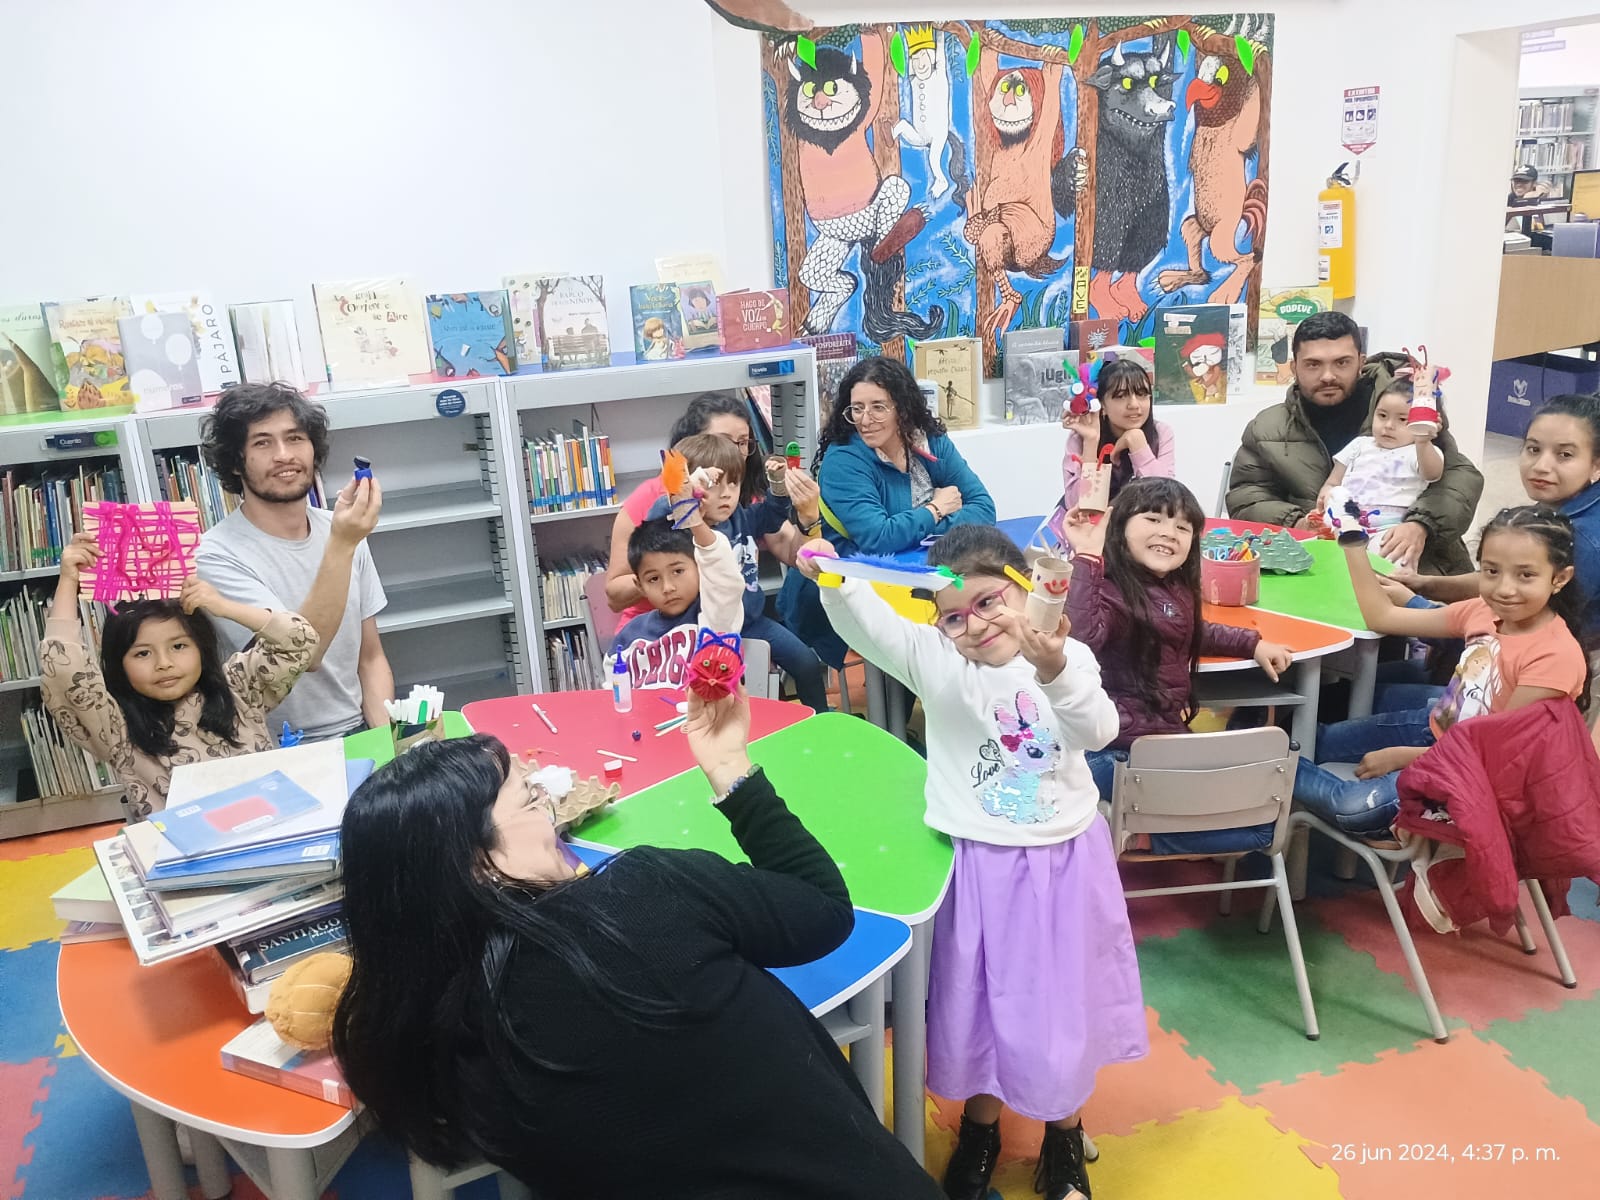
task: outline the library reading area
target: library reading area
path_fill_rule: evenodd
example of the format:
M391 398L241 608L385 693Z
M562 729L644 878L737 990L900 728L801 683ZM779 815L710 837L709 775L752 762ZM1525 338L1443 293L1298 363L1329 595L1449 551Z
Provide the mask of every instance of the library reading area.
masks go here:
M1026 0L1008 17L875 0L626 0L588 8L487 1L124 8L67 0L27 28L1 81L19 149L0 311L0 1195L13 1200L515 1200L622 1197L1021 1200L1590 1195L1600 1163L1600 731L1600 14L1579 3L1423 0L1403 13L1372 0L1186 15L1104 0L1093 15ZM60 86L85 37L126 54L112 123L101 92ZM68 153L90 126L122 155ZM19 183L47 155L49 187Z

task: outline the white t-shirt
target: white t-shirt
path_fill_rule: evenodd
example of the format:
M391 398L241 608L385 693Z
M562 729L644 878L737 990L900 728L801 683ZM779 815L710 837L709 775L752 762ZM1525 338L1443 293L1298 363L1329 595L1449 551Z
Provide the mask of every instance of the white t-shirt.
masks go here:
M272 537L255 526L238 509L203 535L196 557L196 572L229 600L272 610L300 612L319 569L331 532L332 512L308 507L310 534L300 541ZM387 600L366 542L356 548L344 613L334 638L327 647L318 670L304 674L287 697L270 715L269 728L277 730L284 721L311 740L343 735L363 722L361 688L358 673L362 621L384 610ZM225 655L242 649L252 635L244 627L230 621L214 620Z
M1363 509L1397 510L1402 515L1411 508L1427 486L1427 481L1422 477L1415 444L1411 443L1391 449L1380 448L1371 436L1357 436L1334 456L1334 461L1346 467L1343 485Z
M822 603L836 632L854 649L922 697L927 723L928 766L925 823L950 836L995 845L1045 845L1071 840L1097 820L1098 794L1083 753L1105 747L1119 732L1118 711L1101 686L1099 666L1087 646L1070 638L1065 642L1066 666L1058 677L1042 686L1024 657L998 667L974 664L934 627L905 620L864 581L846 580L841 588L821 588Z

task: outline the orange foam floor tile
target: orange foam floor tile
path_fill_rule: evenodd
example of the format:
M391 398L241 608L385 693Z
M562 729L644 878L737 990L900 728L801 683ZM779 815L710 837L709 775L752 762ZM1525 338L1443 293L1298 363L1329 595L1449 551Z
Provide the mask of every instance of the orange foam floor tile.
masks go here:
M1508 1197L1574 1197L1593 1194L1600 1163L1600 1133L1578 1101L1552 1093L1540 1075L1516 1066L1503 1048L1459 1030L1448 1045L1430 1045L1408 1053L1385 1052L1376 1062L1349 1064L1335 1075L1309 1075L1290 1083L1271 1083L1242 1102L1267 1112L1277 1127L1306 1139L1305 1155L1339 1174L1339 1194L1349 1200L1391 1200L1395 1197L1449 1197L1453 1200L1504 1200Z
M1211 1064L1190 1052L1186 1039L1180 1034L1162 1028L1155 1010L1146 1008L1150 1053L1144 1060L1110 1065L1099 1072L1096 1091L1086 1107L1086 1126L1093 1135L1127 1135L1146 1123L1169 1121L1190 1110L1215 1108L1223 1099L1240 1094L1237 1086L1214 1079Z
M1427 930L1411 931L1436 1001L1447 1021L1457 1019L1480 1031L1495 1020L1514 1019L1529 1011L1552 1011L1570 1000L1592 997L1600 987L1600 923L1562 917L1556 924L1578 979L1577 989L1565 989L1530 903L1523 902L1538 954L1524 954L1514 930L1499 938L1483 922L1461 933L1440 935ZM1411 979L1392 926L1375 891L1317 904L1317 917L1326 927L1340 934L1353 949L1373 955L1379 969L1402 978L1410 989Z

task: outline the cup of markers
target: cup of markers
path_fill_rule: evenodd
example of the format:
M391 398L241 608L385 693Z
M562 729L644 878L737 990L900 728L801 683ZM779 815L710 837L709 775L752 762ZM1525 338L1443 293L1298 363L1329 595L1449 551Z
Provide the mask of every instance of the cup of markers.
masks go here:
M1202 548L1201 571L1201 595L1204 602L1225 606L1249 606L1259 599L1261 559L1254 545L1254 535L1247 535L1226 546L1207 546Z
M398 756L425 742L445 740L443 692L431 687L416 684L407 698L385 702L394 753Z

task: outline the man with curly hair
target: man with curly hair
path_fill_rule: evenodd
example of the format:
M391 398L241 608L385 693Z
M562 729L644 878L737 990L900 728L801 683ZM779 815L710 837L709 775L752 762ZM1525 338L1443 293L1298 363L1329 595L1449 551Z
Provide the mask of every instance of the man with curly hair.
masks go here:
M298 611L317 629L320 643L310 671L272 715L312 740L337 737L387 721L383 702L393 698L394 679L376 628L376 617L387 600L365 539L376 525L383 498L376 478L353 479L338 493L333 511L307 505L307 497L328 454L328 422L324 409L284 383L246 383L224 392L203 429L202 453L224 490L241 498L240 507L203 535L197 556L197 573L228 599L277 611ZM249 631L231 622L217 621L219 636L231 653L249 641Z

